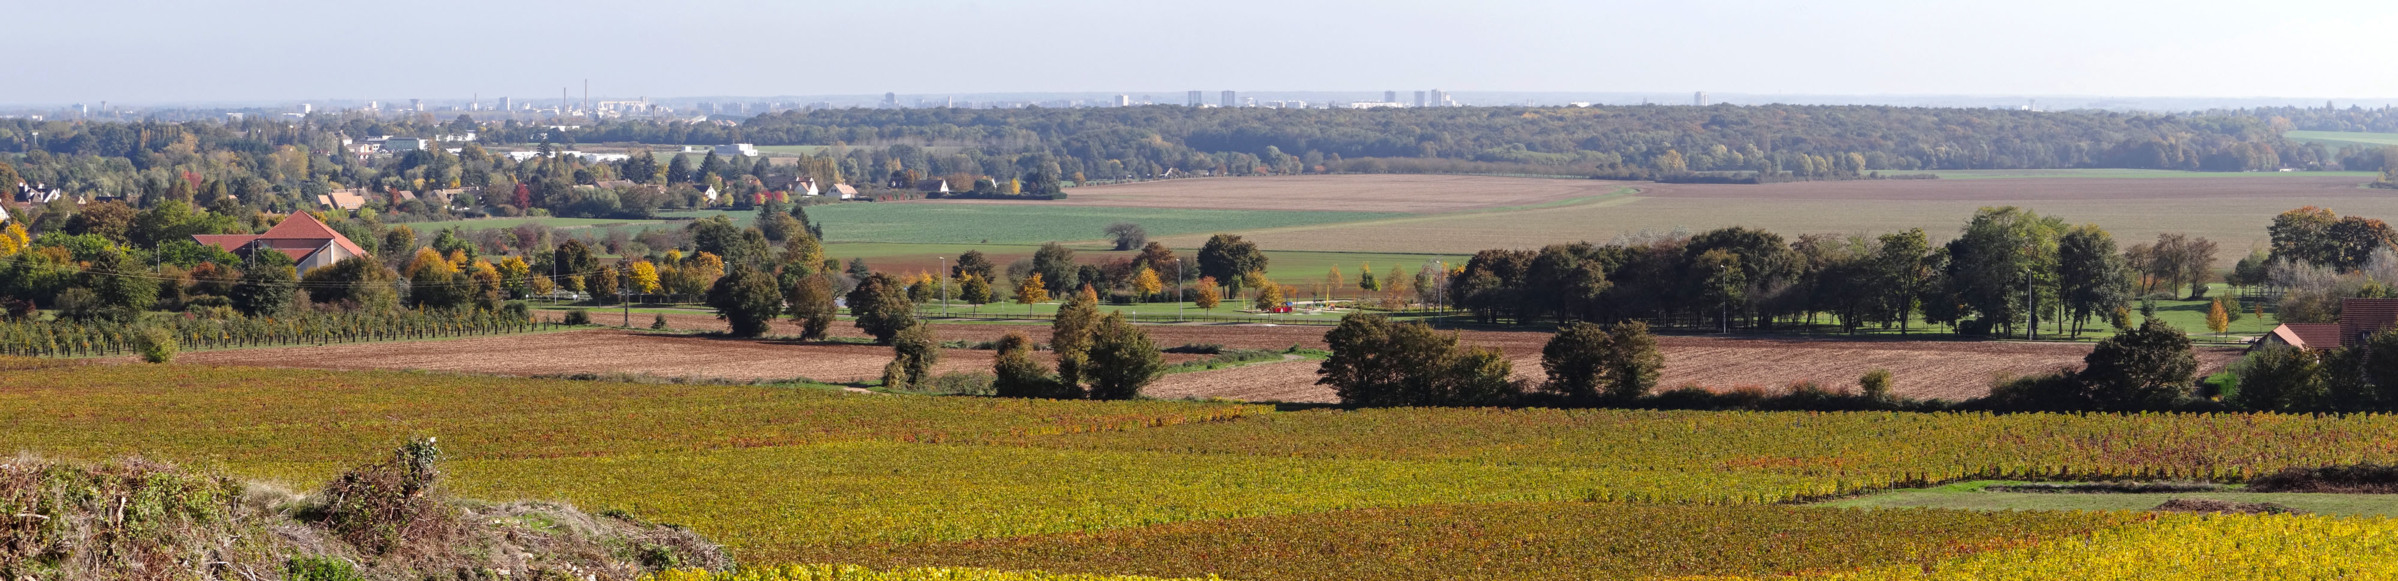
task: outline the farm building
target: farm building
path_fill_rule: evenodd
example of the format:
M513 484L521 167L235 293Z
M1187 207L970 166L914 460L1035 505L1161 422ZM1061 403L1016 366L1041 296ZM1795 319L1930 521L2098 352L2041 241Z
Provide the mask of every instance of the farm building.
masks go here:
M2372 334L2398 326L2398 299L2375 299L2354 298L2343 300L2340 321L2335 323L2284 323L2256 341L2255 346L2278 344L2310 349L2328 350L2361 343Z
M354 243L308 213L298 211L277 225L258 235L193 235L194 240L200 243L215 246L246 258L256 249L269 249L284 253L296 262L298 271L304 273L314 268L332 265L342 260L367 254Z
M845 200L859 199L859 195L856 189L848 184L834 184L831 188L832 192L838 195L838 199Z

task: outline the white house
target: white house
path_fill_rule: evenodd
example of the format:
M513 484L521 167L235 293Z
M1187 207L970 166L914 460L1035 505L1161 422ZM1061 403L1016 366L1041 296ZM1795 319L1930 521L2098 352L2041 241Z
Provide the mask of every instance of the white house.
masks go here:
M741 155L751 157L758 157L759 155L753 144L742 143L714 146L714 152L720 156L724 156Z
M701 193L711 205L712 205L718 201L720 194L717 189L711 186Z
M855 188L847 184L834 184L832 187L832 192L838 195L838 199L845 200L853 200L859 198L859 194Z

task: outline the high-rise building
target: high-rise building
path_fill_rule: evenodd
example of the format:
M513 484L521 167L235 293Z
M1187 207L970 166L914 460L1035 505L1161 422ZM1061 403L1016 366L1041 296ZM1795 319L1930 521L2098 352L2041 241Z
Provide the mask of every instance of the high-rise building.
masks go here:
M1447 93L1438 89L1434 89L1430 91L1430 104L1427 106L1438 107L1448 107L1454 105Z
M895 92L887 92L884 97L882 105L886 108L898 108L898 103Z
M1397 95L1397 91L1385 91L1384 95L1383 102L1387 102L1394 103L1398 101Z
M1129 96L1125 94L1120 94L1115 97L1114 102L1116 107L1129 107L1131 103Z
M1709 106L1709 101L1706 92L1702 91L1698 91L1694 93L1693 102L1694 106L1702 107Z
M1428 103L1426 91L1419 90L1414 92L1414 103L1417 108L1426 107Z
M313 113L313 105L308 103L304 103L300 105L300 112L304 115Z
M511 111L514 109L511 97L502 97L499 101L499 110L504 111Z
M420 112L424 111L423 104L421 99L410 99L410 109L413 111Z
M1221 92L1221 99L1220 106L1228 108L1237 106L1236 92L1231 90L1226 90Z
M1192 90L1187 92L1187 103L1189 107L1197 108L1203 106L1203 95L1202 91Z

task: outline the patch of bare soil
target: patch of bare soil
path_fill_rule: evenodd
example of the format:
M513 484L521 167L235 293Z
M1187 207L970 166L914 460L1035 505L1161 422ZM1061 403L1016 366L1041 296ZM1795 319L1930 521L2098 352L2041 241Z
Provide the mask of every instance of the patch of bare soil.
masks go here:
M1986 201L2017 203L2045 201L2126 200L2165 200L2273 198L2312 199L2323 196L2353 196L2365 194L2358 189L2360 179L2345 177L2274 177L2253 179L2221 178L2114 179L2102 178L1883 180L1791 182L1757 185L1703 184L1652 184L1643 188L1642 196L1656 198L1749 199L1785 200Z
M1771 391L1810 381L1832 390L1851 389L1865 372L1878 368L1892 371L1894 393L1905 397L1959 400L1984 396L1995 379L2079 366L2092 347L2090 343L2054 343L1864 340L1690 336L1660 336L1659 344L1668 361L1660 387L1698 386L1709 389L1761 388ZM1255 401L1335 402L1329 388L1314 385L1314 364L1297 361L1168 376L1150 389L1157 397L1209 397ZM1161 348L1200 343L1247 349L1323 348L1325 327L1216 324L1147 325L1143 327ZM1466 344L1497 347L1511 357L1519 379L1535 382L1541 380L1540 352L1551 334L1531 331L1462 331ZM1040 344L1050 341L1047 324L935 323L935 335L942 341L991 342L1010 332L1021 332ZM671 328L722 332L725 323L706 315L668 315ZM2240 355L2237 349L2200 349L2201 374L2215 373ZM855 327L843 323L832 327L836 337L864 337ZM774 323L774 333L796 335L798 328L787 320ZM986 350L960 356L982 362L986 371L991 354ZM878 377L882 360L857 373L857 377ZM849 345L887 360L888 349ZM1191 360L1193 356L1169 356L1169 361ZM943 370L951 369L952 358L945 358ZM647 324L637 315L636 325Z
M814 343L645 334L603 329L549 334L485 337L400 343L376 343L196 352L179 355L178 362L199 364L340 369L407 369L517 375L551 375L597 373L645 374L666 377L699 377L745 380L781 380L799 378L838 383L876 380L893 355L887 346ZM935 372L987 371L993 366L992 351L946 349Z

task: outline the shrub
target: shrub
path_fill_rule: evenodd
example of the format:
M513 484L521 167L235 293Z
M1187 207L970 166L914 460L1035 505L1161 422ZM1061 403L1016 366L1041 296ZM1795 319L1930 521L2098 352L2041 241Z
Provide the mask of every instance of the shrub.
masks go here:
M2190 338L2180 330L2157 319L2148 319L2137 329L2119 334L2099 343L2085 359L2086 366L2080 374L2089 403L2106 410L2152 409L2170 406L2178 398L2186 395L2193 382L2197 364Z
M290 581L364 581L364 577L347 561L327 556L301 556L290 559L286 565L286 578Z
M1049 371L1031 355L1034 349L1030 340L1022 333L1011 331L998 342L994 373L993 394L1003 397L1032 398L1064 398L1076 395L1067 393L1063 386L1049 375Z
M994 388L996 377L993 373L975 372L954 372L935 376L916 386L916 391L944 395L959 395L982 396L994 395Z
M1162 355L1144 331L1128 322L1122 313L1111 313L1100 320L1092 332L1085 373L1090 379L1090 397L1094 399L1131 399L1139 396L1142 389L1155 380L1165 367Z
M663 330L668 328L668 323L663 313L655 315L649 329L658 330Z
M517 321L530 321L532 318L531 310L528 304L523 301L510 301L503 306L502 311L503 314Z
M396 450L390 459L351 470L328 484L320 496L324 503L318 510L321 522L338 537L369 554L389 554L413 541L432 541L428 537L444 532L455 519L448 506L441 502L435 492L440 474L437 466L441 453L434 440L430 438L411 442Z
M1504 403L1519 394L1520 388L1508 379L1512 367L1504 357L1484 350L1460 348L1456 333L1439 333L1422 323L1400 323L1378 314L1353 314L1343 317L1341 324L1325 335L1331 353L1319 368L1319 384L1332 386L1344 404L1374 406L1481 405Z
M929 325L918 322L899 332L892 342L894 353L893 367L886 370L886 387L899 388L909 388L929 378L933 366L937 364L941 355L939 344Z
M593 323L588 309L571 309L566 312L563 320L563 324L568 325L589 325Z
M177 338L173 331L159 327L145 327L138 331L135 338L138 348L144 360L151 363L170 363L178 352L179 346Z
M1859 386L1862 394L1867 398L1875 400L1886 400L1891 399L1891 388L1892 374L1888 369L1876 368L1865 373L1859 380Z

